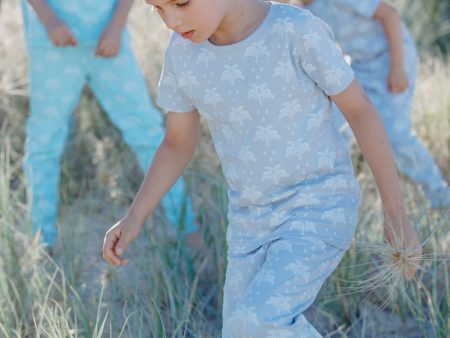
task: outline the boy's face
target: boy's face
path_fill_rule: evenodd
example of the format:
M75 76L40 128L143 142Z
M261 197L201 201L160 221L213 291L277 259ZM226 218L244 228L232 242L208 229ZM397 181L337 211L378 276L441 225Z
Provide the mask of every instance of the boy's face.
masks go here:
M228 0L144 0L149 4L154 6L168 28L178 33L185 38L197 43L204 41L209 38L218 28L225 16Z

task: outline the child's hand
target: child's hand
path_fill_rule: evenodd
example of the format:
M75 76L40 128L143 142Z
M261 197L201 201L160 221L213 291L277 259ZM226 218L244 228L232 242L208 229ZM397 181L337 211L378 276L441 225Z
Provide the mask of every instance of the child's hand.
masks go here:
M113 57L117 55L119 51L121 42L121 31L112 25L108 25L103 32L97 45L96 51L96 55L102 57Z
M47 22L45 26L47 30L49 38L55 46L75 46L78 44L76 39L66 24L58 18L54 17Z
M396 68L392 67L390 72L388 76L388 86L389 90L393 93L400 93L404 91L408 88L409 84L408 83L408 79L404 69L400 68Z
M142 226L129 216L128 215L109 229L105 236L104 240L103 249L103 258L108 262L116 266L127 265L128 263L128 259L123 257L122 256L126 249L129 244L136 239L141 227Z
M417 269L420 265L420 258L422 254L421 242L420 242L417 234L410 221L405 216L402 221L398 222L389 220L389 218L385 220L384 229L384 234L387 241L395 251L399 253L399 256L406 261L405 268L406 266L405 277L408 279L412 279Z

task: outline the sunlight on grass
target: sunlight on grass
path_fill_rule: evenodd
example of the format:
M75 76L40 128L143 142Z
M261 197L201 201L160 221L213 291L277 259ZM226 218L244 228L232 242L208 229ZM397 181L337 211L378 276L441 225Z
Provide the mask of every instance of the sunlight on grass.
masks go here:
M122 140L120 133L106 117L90 91L86 90L72 121L71 134L62 163L59 227L61 235L53 257L30 235L29 208L22 170L24 130L28 107L26 66L27 62L21 27L20 11L17 1L2 1L0 9L0 189L0 337L218 337L221 323L222 289L225 271L227 197L226 187L207 127L202 123L200 144L194 159L188 168L186 178L207 247L203 253L191 252L183 237L174 233L160 209L146 224L139 238L129 249L130 265L118 270L106 265L101 258L100 251L105 230L122 216L142 179L135 158ZM430 211L421 190L402 177L402 189L405 193L408 212L421 237L423 250L418 271L411 281L403 276L411 263L409 252L394 249L383 242L383 211L373 180L366 163L358 164L358 177L363 195L359 224L354 243L333 275L325 284L310 313L311 322L329 337L445 337L449 331L450 301L449 261L450 239L450 221L443 211ZM450 176L449 146L450 142L450 66L448 57L442 54L440 44L445 44L450 21L439 9L444 2L434 1L426 2L397 0L421 48L421 67L414 105L414 121L417 132L433 154L447 180ZM147 79L151 93L155 93L161 67L163 51L170 35L156 14L141 2L136 2L130 21L134 47Z

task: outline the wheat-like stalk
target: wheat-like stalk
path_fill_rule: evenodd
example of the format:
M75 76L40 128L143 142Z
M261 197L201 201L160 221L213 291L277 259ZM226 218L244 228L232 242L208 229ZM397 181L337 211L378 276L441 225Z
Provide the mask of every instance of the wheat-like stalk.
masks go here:
M340 289L341 292L339 296L344 296L356 294L360 294L367 298L375 294L381 302L378 308L380 311L386 308L395 309L401 300L420 311L422 310L417 308L409 294L411 293L421 294L426 297L428 292L422 280L423 275L428 273L427 266L431 263L444 263L450 261L449 255L444 255L434 252L422 253L426 245L435 234L435 230L420 244L420 248L402 248L400 239L395 238L392 244L384 243L375 244L371 243L354 243L356 251L363 252L370 257L369 261L365 263L342 266L341 269L352 269L367 268L362 272L354 275L349 279L337 277L339 283L344 284ZM436 224L435 229L439 228L441 224ZM416 273L414 275L410 274L412 270ZM441 223L445 223L445 218L443 218Z

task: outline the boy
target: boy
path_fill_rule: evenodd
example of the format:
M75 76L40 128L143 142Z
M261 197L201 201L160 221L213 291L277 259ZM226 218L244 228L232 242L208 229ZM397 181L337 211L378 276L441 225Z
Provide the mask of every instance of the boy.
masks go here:
M166 134L140 189L124 218L110 228L105 237L103 251L104 259L118 267L129 262L123 255L127 247L138 235L144 221L153 210L164 193L179 176L194 153L197 144L200 115L206 119L229 187L229 198L227 240L228 250L223 309L223 338L316 337L321 336L302 314L313 302L324 281L333 271L350 245L356 227L359 193L347 147L334 125L331 110L332 101L336 102L350 124L372 170L383 201L387 220L385 228L386 238L392 245L398 243L402 252L407 251L413 261L420 253L420 242L406 215L391 151L382 125L374 108L353 76L352 72L335 46L328 27L308 12L291 6L254 0L146 0L155 7L167 26L175 31L167 49L158 94L158 104L169 112ZM413 276L416 266L412 266L406 273L409 279Z
M163 137L163 123L160 113L151 103L144 78L132 51L129 34L125 26L133 0L81 0L73 1L51 0L22 1L27 44L30 60L30 115L27 122L24 170L32 192L32 213L33 231L41 230L42 242L52 247L55 243L57 236L56 224L58 204L58 187L60 172L60 159L68 132L68 119L77 106L85 81L89 85L102 106L113 122L121 131L125 140L137 157L141 169L145 172L156 149ZM183 223L190 242L201 247L201 236L196 230L190 197L185 197L184 180L180 178L162 202L169 220L175 227ZM181 211L184 203L186 207L183 221Z

